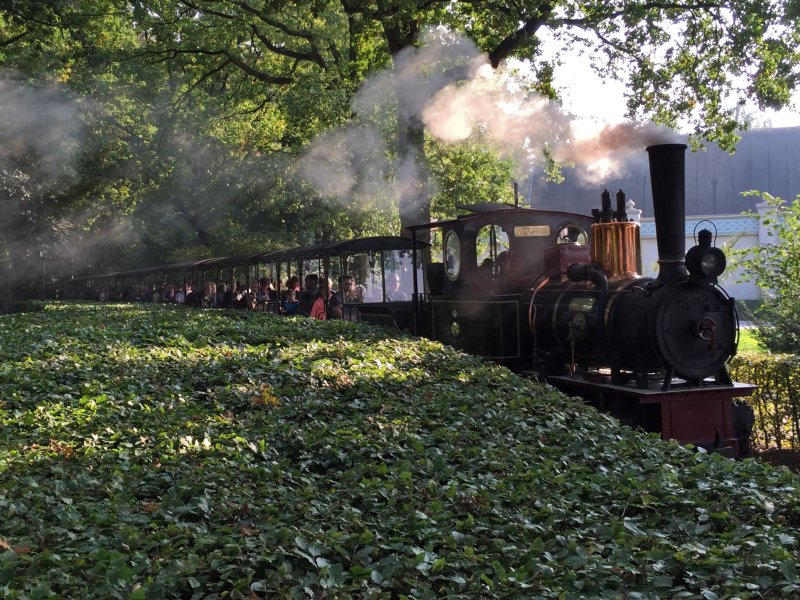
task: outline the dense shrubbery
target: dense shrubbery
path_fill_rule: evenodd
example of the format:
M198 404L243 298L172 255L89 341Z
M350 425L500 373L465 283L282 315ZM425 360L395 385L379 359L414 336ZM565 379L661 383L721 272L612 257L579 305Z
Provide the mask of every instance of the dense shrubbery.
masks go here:
M737 356L731 361L731 374L733 379L757 385L758 389L748 398L748 402L754 409L756 420L754 428L755 444L763 448L783 448L800 449L800 357L789 355L747 352Z
M731 257L736 265L742 269L742 279L754 281L764 292L764 300L755 312L756 328L755 333L760 343L772 352L800 355L800 196L790 203L764 192L747 192L748 196L759 195L769 208L761 218L762 224L767 227L771 242L748 248L732 251Z
M799 479L750 460L740 463L696 452L620 427L615 421L547 387L522 380L505 370L425 340L394 339L380 329L228 311L184 311L180 307L56 306L38 314L0 317L0 598L438 597L764 598L797 594Z

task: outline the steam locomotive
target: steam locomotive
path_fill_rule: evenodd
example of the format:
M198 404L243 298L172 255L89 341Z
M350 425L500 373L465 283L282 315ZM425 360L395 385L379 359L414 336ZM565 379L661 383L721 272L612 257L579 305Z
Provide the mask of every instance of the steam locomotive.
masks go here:
M581 397L632 426L731 456L747 455L754 414L741 399L753 392L753 386L731 382L724 363L737 352L739 323L735 303L717 283L727 263L723 252L712 245L711 231L700 231L697 244L684 254L685 192L684 144L667 144L648 147L660 270L656 278L641 277L639 225L626 219L624 192L618 192L615 211L608 191L601 195L601 207L587 215L498 204L463 205L464 215L452 220L427 223L411 227L411 238L385 237L364 238L244 256L219 258L73 279L73 297L125 297L125 290L143 289L177 279L194 284L240 280L271 279L280 286L290 276L314 273L354 287L340 290L345 319L387 325L440 341L541 379L566 392ZM278 298L265 298L256 306L269 312L281 312ZM441 261L425 240L438 237L441 244Z
M727 263L724 253L713 245L710 230L700 231L697 244L684 254L685 192L685 144L666 144L648 147L660 269L656 278L641 277L639 224L627 221L624 192L617 192L617 210L612 210L610 193L604 191L601 205L591 216L493 205L464 207L472 214L453 220L412 227L415 233L436 228L443 236L443 262L427 264L427 295L420 296L416 321L420 333L540 377L561 390L582 397L628 424L732 456L746 455L753 417L750 407L735 399L752 394L753 386L731 382L724 363L737 351L739 322L734 301L717 283Z

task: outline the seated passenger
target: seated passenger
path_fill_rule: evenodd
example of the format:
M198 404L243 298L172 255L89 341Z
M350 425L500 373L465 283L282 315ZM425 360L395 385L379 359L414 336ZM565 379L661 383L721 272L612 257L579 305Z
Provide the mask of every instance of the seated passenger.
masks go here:
M508 277L511 269L512 257L509 251L504 251L497 255L496 264L496 273L497 277Z
M201 303L203 308L211 308L216 306L217 296L216 287L216 283L207 280L204 284L204 289Z
M351 275L346 275L343 277L342 288L342 295L341 299L343 303L363 303L365 290L363 286L356 284L355 278Z
M196 284L197 283L186 284L186 294L184 302L186 306L196 307L200 307L202 302L202 297Z
M293 289L287 289L286 292L286 298L283 304L283 310L284 314L289 315L295 315L298 313L299 303L297 299L297 292Z
M243 309L248 308L248 291L246 287L243 283L236 282L235 291L233 297L233 307L237 309Z
M387 302L400 301L405 301L409 300L409 296L407 292L401 288L401 278L399 272L393 272L387 281L386 300Z
M305 277L305 289L299 294L299 303L298 314L309 316L313 305L317 297L319 278L317 274L310 274Z
M218 291L218 295L220 290L222 291L222 299L218 303L218 307L227 308L232 308L233 304L233 292L231 286L227 283L222 283Z
M259 305L263 305L270 299L269 288L269 280L263 277L259 279L259 287L256 293L256 300Z
M312 306L310 313L311 318L319 320L338 319L342 318L343 313L339 299L337 295L333 294L331 290L330 281L321 284L318 290L317 297Z
M481 263L478 268L478 272L483 278L488 280L493 278L494 274L494 263L491 257L486 257Z
M285 286L285 290L293 290L298 293L300 292L300 281L298 276L292 276L287 279Z

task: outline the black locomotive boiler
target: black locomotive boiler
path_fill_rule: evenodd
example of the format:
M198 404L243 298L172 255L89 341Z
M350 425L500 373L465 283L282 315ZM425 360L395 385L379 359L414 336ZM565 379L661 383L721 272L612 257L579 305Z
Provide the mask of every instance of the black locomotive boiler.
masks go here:
M590 216L501 205L466 206L470 214L457 219L413 227L414 234L423 229L441 230L444 260L426 265L427 294L416 294L418 332L520 370L536 374L561 390L579 395L625 422L676 440L733 455L747 454L752 411L735 399L752 393L752 386L731 382L725 362L736 353L739 324L734 300L716 283L726 264L724 252L712 245L709 230L700 231L697 245L684 253L685 203L684 144L666 144L648 147L657 241L659 271L656 278L641 277L639 225L626 219L624 193L618 192L616 210L612 210L610 194L603 192L601 207Z

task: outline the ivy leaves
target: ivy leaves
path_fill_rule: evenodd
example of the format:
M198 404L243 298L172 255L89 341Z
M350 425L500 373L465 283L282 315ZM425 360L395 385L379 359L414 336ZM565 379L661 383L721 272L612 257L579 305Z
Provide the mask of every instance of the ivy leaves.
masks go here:
M797 588L798 480L786 472L698 453L623 428L579 402L431 341L392 337L379 328L223 311L191 312L178 307L56 305L39 314L6 316L0 322L0 590L3 598L89 597L115 598L536 596L541 597L749 597L793 594Z

